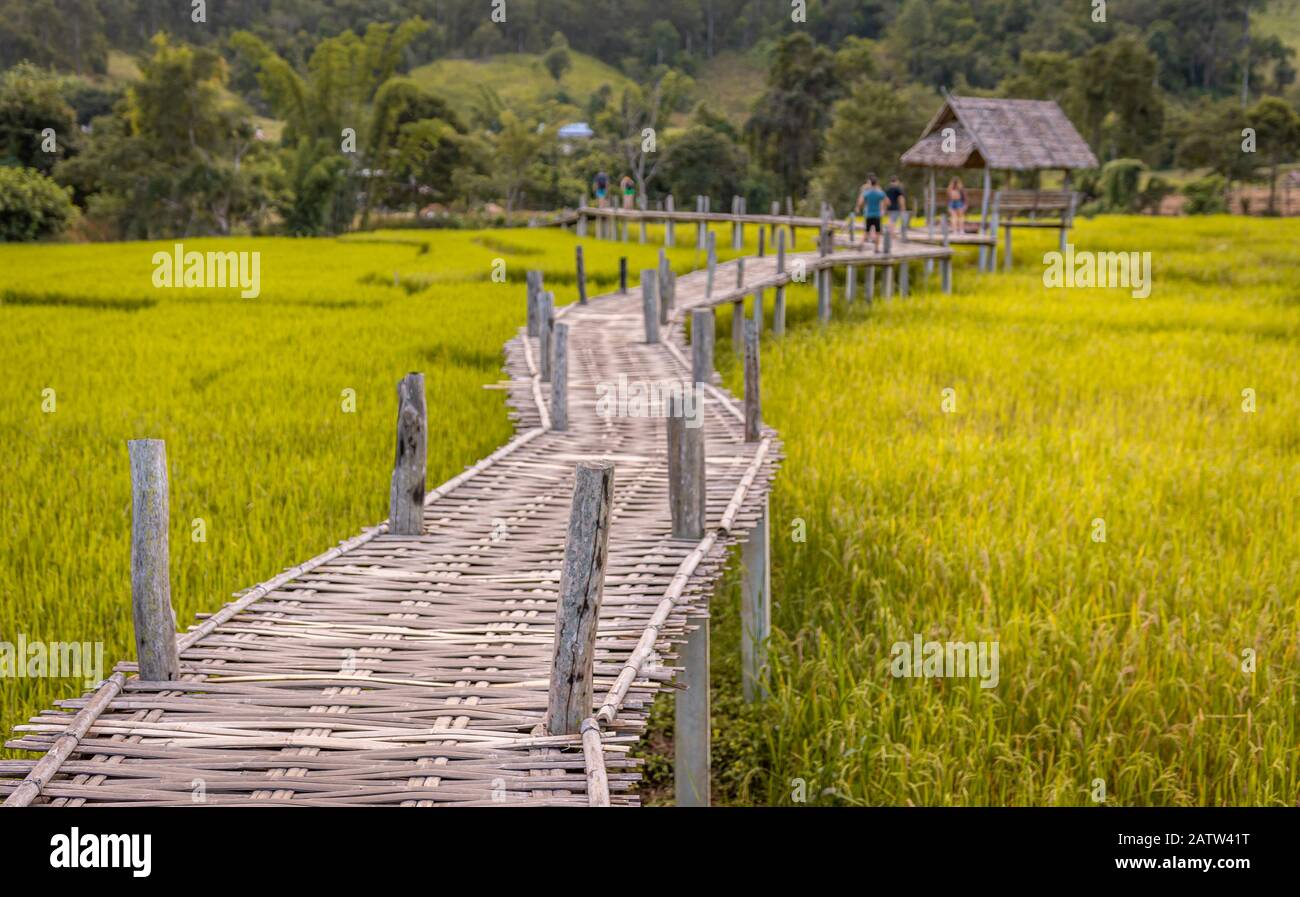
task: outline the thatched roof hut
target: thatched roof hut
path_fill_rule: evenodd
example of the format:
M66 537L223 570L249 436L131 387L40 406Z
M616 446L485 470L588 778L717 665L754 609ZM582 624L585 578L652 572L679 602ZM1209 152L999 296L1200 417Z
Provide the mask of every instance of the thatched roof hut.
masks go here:
M902 163L907 166L937 168L985 168L993 170L1031 171L1049 169L1075 170L1098 167L1098 160L1055 101L959 97L950 95L926 128L919 142L903 154ZM952 145L947 151L943 144L947 128L952 128Z

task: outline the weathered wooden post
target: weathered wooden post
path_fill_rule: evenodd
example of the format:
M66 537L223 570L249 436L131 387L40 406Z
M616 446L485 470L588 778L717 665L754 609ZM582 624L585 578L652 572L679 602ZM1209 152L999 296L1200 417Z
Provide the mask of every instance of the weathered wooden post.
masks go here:
M706 384L712 382L714 370L714 350L716 315L713 309L693 309L691 315L692 324L691 335L692 359L692 376L694 384Z
M658 290L658 299L659 321L661 325L667 325L672 311L675 296L674 292L675 287L673 274L667 263L666 258L661 256L659 266L657 270Z
M528 270L526 274L527 302L526 337L537 337L537 301L542 288L542 272L535 270Z
M866 300L869 304L875 299L875 288L877 272L877 267L875 264L868 266L866 273Z
M738 356L743 355L744 324L744 302L743 297L732 301L732 336L731 334L733 352Z
M824 325L830 322L831 314L832 272L830 268L818 271L819 277L817 282L818 316L819 323Z
M888 300L893 299L895 274L895 265L886 265L884 271L884 299Z
M767 645L771 628L770 616L771 596L770 565L770 512L768 500L765 496L761 513L742 550L741 652L742 656L742 688L745 701L752 702L766 697L765 676Z
M741 247L740 232L740 222L738 218L740 211L740 197L733 195L731 214L733 218L732 223L732 249L737 250Z
M554 294L548 291L542 294L539 307L539 373L541 382L549 382L551 378L552 344L554 327Z
M643 299L643 308L644 326L647 344L654 344L659 342L659 314L657 296L657 269L647 269L642 271L641 280Z
M856 266L848 265L846 269L845 298L846 304L850 304L854 301L856 288Z
M927 232L930 239L933 240L936 209L937 211L936 176L935 169L930 168L928 174L928 193L926 199L926 212Z
M697 250L704 250L706 246L706 241L707 221L702 217L697 220ZM696 211L697 215L703 216L705 212L704 197L700 195L696 195Z
M767 230L759 226L758 233L757 256L764 259L766 251L766 238Z
M995 273L998 266L998 244L999 212L996 203L992 213L992 219L989 232L993 241L990 247L989 262L988 273Z
M780 214L780 203L778 199L771 202L770 211L770 219L768 228L770 241L775 245L777 229L777 219Z
M855 226L856 218L855 214L851 213L848 217L848 240L851 246L855 241Z
M389 533L393 535L421 535L424 513L427 444L427 418L424 377L423 373L409 373L398 385L398 406L396 455L390 490Z
M796 225L794 219L794 210L792 197L788 195L786 198L786 205L790 238L790 247L792 251L796 245Z
M762 289L756 289L753 294L753 301L752 316L754 323L760 334L763 328L765 315L764 310L764 295Z
M666 197L665 204L666 217L665 220L664 245L670 249L674 246L675 238L673 213L674 215L674 198L671 193Z
M639 208L641 214L638 218L639 226L639 243L644 244L647 242L647 224L646 217L647 205L645 196L643 195L638 198Z
M715 234L711 229L707 235L707 262L706 285L706 298L712 297L717 264L716 247L716 239Z
M901 298L907 298L909 294L910 284L909 285L910 269L910 263L906 261L902 261L899 266L899 290Z
M567 404L568 390L568 363L567 358L568 324L556 323L554 327L550 414L552 430L562 432L568 430Z
M774 308L773 331L775 335L783 335L785 330L786 302L786 287L784 283L777 285ZM778 275L785 274L785 230L779 230L776 235L777 271Z
M627 271L628 273L627 257L620 257L619 264L619 294L627 294Z
M951 294L952 290L952 261L951 256L942 260L941 265L941 273L942 291L946 294Z
M707 617L703 617L687 635L682 653L684 690L677 692L675 712L675 792L678 806L707 806L709 802L710 747L709 664L708 650L709 628ZM667 424L670 506L673 538L698 542L705 535L706 519L705 440L702 426L691 426L684 395L670 395ZM695 383L685 383L683 389L695 391ZM695 393L695 402L703 402L703 393Z
M586 237L587 233L587 216L585 213L587 206L585 196L580 201L576 230L576 235L580 238Z
M883 253L889 256L892 252L892 237L891 230L885 226L883 234L882 245Z
M744 278L745 256L739 256L736 260L736 288L738 289L743 288L744 282Z
M1009 222L1004 225L1004 239L1003 243L1004 263L1004 271L1011 271L1013 266L1012 257L1012 228Z
M140 679L148 681L172 681L179 678L180 670L174 610L171 603L169 537L169 490L165 441L147 439L128 441L133 499L131 556L132 610Z
M941 230L942 244L945 248L950 246L949 216L943 215L941 222Z
M586 304L587 300L587 291L583 247L580 245L576 247L576 276L579 301L580 304Z
M744 401L745 423L745 441L750 443L759 441L762 427L761 416L759 334L752 321L744 321Z
M553 660L549 685L545 729L549 735L577 735L582 724L593 712L593 675L596 640L604 585L615 471L614 463L607 461L584 461L577 464L554 627Z

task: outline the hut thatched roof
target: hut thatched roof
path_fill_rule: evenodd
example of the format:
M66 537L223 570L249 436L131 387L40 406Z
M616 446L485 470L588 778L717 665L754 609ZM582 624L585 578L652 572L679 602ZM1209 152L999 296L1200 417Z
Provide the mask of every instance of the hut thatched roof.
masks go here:
M902 163L909 166L944 168L989 168L1002 170L1081 169L1098 167L1098 160L1056 102L1049 101L949 96L925 130L919 142L902 155ZM955 145L950 153L943 150L943 130L953 128Z

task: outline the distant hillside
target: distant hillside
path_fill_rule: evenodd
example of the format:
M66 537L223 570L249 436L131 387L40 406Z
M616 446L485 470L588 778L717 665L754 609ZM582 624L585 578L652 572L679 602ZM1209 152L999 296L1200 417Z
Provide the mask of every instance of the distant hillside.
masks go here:
M616 95L632 82L617 70L590 56L571 50L572 67L557 84L542 63L540 54L501 54L479 59L443 59L412 70L410 77L447 100L459 114L467 118L481 102L482 88L487 88L496 94L507 107L516 110L533 107L548 100L556 100L570 107L574 117L583 118L590 99L606 84Z
M1266 9L1252 14L1252 29L1258 37L1275 36L1297 51L1297 58L1292 60L1293 64L1300 65L1300 0L1272 0Z
M766 85L767 63L755 52L725 51L702 63L696 77L699 97L738 127L743 126L750 116L753 104L762 93Z

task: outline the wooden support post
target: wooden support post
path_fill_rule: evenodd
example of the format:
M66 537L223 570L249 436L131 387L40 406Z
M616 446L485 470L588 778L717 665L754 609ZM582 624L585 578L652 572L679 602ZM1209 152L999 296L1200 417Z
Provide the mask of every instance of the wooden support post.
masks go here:
M736 288L738 289L743 288L744 282L744 270L745 256L739 256L736 260Z
M818 272L817 292L818 302L818 319L822 326L830 322L831 315L832 273L830 268Z
M627 294L627 289L628 261L626 256L620 257L619 264L619 290L620 294Z
M764 324L765 315L764 304L764 290L758 289L753 292L753 305L751 313L756 327L761 335Z
M583 247L580 245L576 247L576 274L578 294L580 304L586 304L587 300L587 292L585 266L583 251Z
M541 382L549 382L551 378L552 345L554 326L554 294L548 291L541 295L539 307L539 373Z
M776 287L776 294L774 308L773 333L779 336L784 334L785 330L786 302L786 287L783 283ZM777 268L777 274L784 274L786 269L785 260L785 231L777 231L776 238Z
M567 402L568 392L568 365L567 356L568 324L558 323L554 327L551 401L550 410L552 430L562 432L568 430Z
M165 441L147 439L128 441L128 449L132 487L131 575L132 593L132 610L140 679L148 681L174 681L180 676L175 617L171 601L169 537L169 489Z
M742 689L746 702L752 702L766 698L765 680L767 645L771 628L770 612L771 598L770 559L770 512L768 500L765 496L759 519L742 550L741 650L742 658Z
M585 238L587 235L587 217L585 214L579 213L576 228L576 235L580 238Z
M992 215L990 234L994 240L990 249L990 255L988 271L995 274L998 266L998 244L999 214L997 206L995 204Z
M658 298L659 320L660 324L666 326L669 322L674 303L675 284L673 272L661 267L658 272Z
M910 262L904 261L899 264L899 289L901 298L907 298L910 291Z
M654 344L659 342L659 314L657 296L657 271L653 269L646 269L641 272L644 325L647 344Z
M685 688L677 692L675 702L674 768L676 805L680 807L710 807L711 775L711 726L709 654L710 648L710 622L708 616L691 621L697 627L686 634L686 644L681 648L680 661L683 667L682 684Z
M390 490L389 533L393 535L421 535L424 512L427 446L427 416L424 377L423 373L409 373L398 385L398 405L396 455Z
M670 392L667 412L669 499L673 538L698 541L703 538L706 524L705 449L704 431L702 425L702 416L695 422L688 417L688 404L684 396ZM683 390L691 390L696 402L703 401L703 395L695 393L695 383L681 383Z
M767 231L763 228L759 226L758 233L758 249L757 254L759 258L765 257L766 251L766 237Z
M733 217L732 226L732 249L737 251L740 247L740 222L734 217L739 215L740 197L733 195L733 199L731 213Z
M1064 225L1060 228L1059 237L1059 251L1064 258L1067 249L1068 233L1068 228Z
M527 303L526 336L532 338L537 337L538 327L538 299L541 291L542 273L536 270L527 270L526 275Z
M851 245L855 242L856 236L855 227L856 219L856 215L851 211L848 217L848 240Z
M1012 228L1010 223L1004 224L1004 237L1003 244L1004 266L1004 271L1011 271L1013 266L1012 251Z
M675 242L674 223L673 215L675 211L673 194L669 194L666 198L665 203L665 209L666 213L664 235L664 243L665 247L672 248Z
M867 267L866 278L866 299L869 304L874 300L877 268L876 264Z
M574 735L580 732L581 723L593 713L593 674L598 623L603 596L615 471L614 463L607 461L584 461L577 465L554 627L553 660L550 677L545 728L548 735Z
M738 356L743 355L744 325L744 302L743 297L732 302L732 344L733 352Z
M706 246L706 237L707 223L702 217L697 222L697 250L704 250ZM704 214L704 198L700 195L696 195L696 213L700 215Z
M884 299L889 300L893 298L894 284L894 265L885 265L884 274L885 278L884 283Z
M711 309L693 309L691 315L692 377L695 384L712 383L714 370L714 349L716 318L715 312Z
M850 304L854 301L856 288L856 266L848 265L846 271L845 298L846 304Z
M950 257L942 260L941 267L941 273L942 291L946 294L951 294L952 290L952 259Z
M745 441L750 443L760 441L762 428L761 408L759 334L752 321L744 321L744 401L745 423Z
M770 216L773 220L769 221L768 231L771 242L775 245L777 230L777 223L775 220L780 214L780 203L778 199L771 202L770 211Z
M706 299L712 297L717 264L716 245L716 237L714 231L708 231L706 242L707 247Z
M936 175L935 170L931 167L928 174L928 192L926 198L926 205L925 210L927 225L927 233L932 241L935 229L935 215L937 206L936 183Z
M790 249L793 250L796 245L796 226L794 220L794 211L792 197L787 195L786 200L787 217L789 218Z

